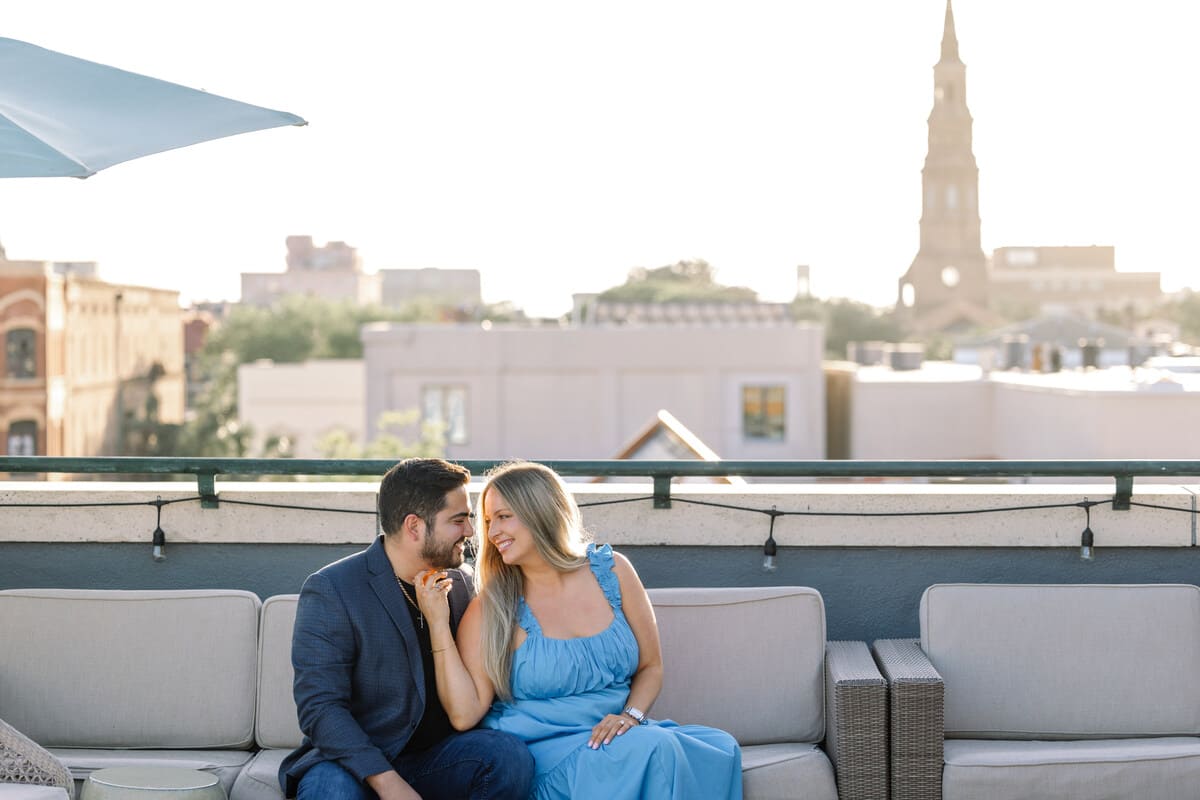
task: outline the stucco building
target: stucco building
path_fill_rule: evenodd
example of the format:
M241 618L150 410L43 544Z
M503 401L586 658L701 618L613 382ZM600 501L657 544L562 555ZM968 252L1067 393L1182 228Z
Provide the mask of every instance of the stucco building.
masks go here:
M364 367L362 359L319 359L300 363L276 363L267 359L240 365L237 370L239 422L252 428L254 441L250 451L259 452L267 441L273 439L282 445L286 439L285 450L299 458L319 458L324 456L317 446L325 435L336 430L344 431L355 441L362 442L364 430Z
M0 452L10 455L91 456L124 454L137 435L146 431L146 422L182 423L184 410L183 326L177 291L112 284L94 277L94 265L59 265L38 261L7 261L0 252L0 335L5 343L0 365Z
M1200 429L1193 423L1200 396L1200 375L1123 367L1042 373L1025 370L985 371L974 365L933 362L914 370L893 370L884 366L858 367L830 364L829 369L847 372L848 385L841 391L839 417L845 427L838 437L846 449L839 457L867 460L910 459L1190 459L1200 448Z
M383 269L378 272L381 288L381 302L385 307L400 308L414 303L425 302L439 307L473 309L482 304L480 271L473 269L416 268L412 269Z
M270 306L287 296L300 295L364 305L378 304L380 300L380 285L378 275L364 274L357 250L344 242L336 241L317 246L311 236L289 236L286 240L287 252L285 272L244 272L241 276L241 303L258 306Z
M1052 308L1069 309L1092 315L1105 311L1148 313L1162 301L1161 273L1116 271L1114 246L1086 246L1024 247L998 247L991 256L989 282L990 302L993 307L1011 316L1023 316Z
M525 327L461 325L368 325L363 331L366 390L366 431L383 411L420 409L424 419L445 424L448 454L452 458L508 458L579 459L604 458L621 449L661 408L669 411L722 457L729 459L808 459L824 457L824 386L821 368L823 337L820 326L802 323L773 325L637 325L581 327Z

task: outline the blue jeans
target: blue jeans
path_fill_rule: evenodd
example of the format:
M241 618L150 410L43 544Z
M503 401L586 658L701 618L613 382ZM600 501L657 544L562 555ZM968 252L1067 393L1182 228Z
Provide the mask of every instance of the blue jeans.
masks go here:
M529 796L535 764L524 743L512 735L495 730L477 729L450 736L421 754L399 756L392 765L424 800L524 800ZM305 773L298 786L296 800L375 800L377 796L368 785L359 781L336 762L326 761L318 764Z

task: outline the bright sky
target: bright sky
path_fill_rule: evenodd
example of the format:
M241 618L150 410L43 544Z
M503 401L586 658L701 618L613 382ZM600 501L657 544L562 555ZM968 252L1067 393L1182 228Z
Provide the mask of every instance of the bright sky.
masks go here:
M622 281L630 268L705 257L723 282L752 286L768 301L791 298L797 264L811 265L815 293L888 305L917 247L921 172L944 9L944 0L729 0L479 1L275 0L42 0L5 6L1 35L303 116L311 125L248 134L119 165L87 179L0 180L0 239L12 259L95 260L109 280L179 288L187 299L237 299L241 271L283 271L286 235L304 234L357 246L367 268L478 268L486 301L512 300L537 314L566 312L572 291L596 291ZM955 13L975 131L984 245L1115 244L1118 270L1161 270L1167 290L1200 283L1200 257L1194 232L1200 219L1199 4L1174 0L956 0Z

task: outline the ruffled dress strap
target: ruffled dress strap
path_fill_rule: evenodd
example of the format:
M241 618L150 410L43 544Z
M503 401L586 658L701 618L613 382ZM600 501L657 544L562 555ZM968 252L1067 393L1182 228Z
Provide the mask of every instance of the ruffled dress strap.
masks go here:
M524 596L519 598L517 606L517 623L525 630L528 635L542 635L541 627L532 611L526 603Z
M591 569L597 580L604 594L614 609L620 610L622 606L621 594L618 577L613 570L614 561L612 548L610 544L597 545L590 542L587 546L587 555Z

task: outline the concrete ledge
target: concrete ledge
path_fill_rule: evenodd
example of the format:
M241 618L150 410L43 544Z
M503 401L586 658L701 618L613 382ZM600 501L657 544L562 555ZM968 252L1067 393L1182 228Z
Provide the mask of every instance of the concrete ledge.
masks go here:
M923 516L917 514L1074 503L1112 498L1112 483L1064 484L915 484L902 483L709 485L683 484L672 486L673 507L669 510L653 509L650 484L605 484L570 484L594 537L621 546L761 546L769 530L769 515L753 511L693 504L689 500L751 509L831 513L847 516L784 516L775 520L775 540L783 547L1077 547L1086 520L1082 508L1062 508ZM156 522L155 498L186 501L162 507L162 524L169 543L272 544L366 544L375 536L375 482L218 483L219 509L200 509L195 486L188 483L0 482L0 542L148 542ZM1096 547L1190 547L1196 543L1196 519L1193 514L1134 506L1130 511L1113 511L1107 501L1090 511ZM1194 510L1200 487L1135 483L1133 501ZM242 505L238 503L257 503L367 512L356 514ZM86 503L144 503L148 506L77 507ZM914 516L853 516L892 513ZM42 507L18 507L14 504L46 505Z

